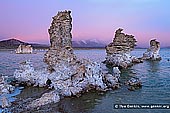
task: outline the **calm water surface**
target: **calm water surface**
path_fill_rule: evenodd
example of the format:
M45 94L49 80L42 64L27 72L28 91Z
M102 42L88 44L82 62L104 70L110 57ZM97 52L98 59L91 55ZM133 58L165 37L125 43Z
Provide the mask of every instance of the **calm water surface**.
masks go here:
M132 109L114 109L113 105L116 104L170 104L170 61L167 60L170 59L170 49L161 49L160 53L163 59L160 62L156 61L152 62L150 61L146 61L143 63L137 64L130 68L122 70L120 83L123 85L119 89L103 93L94 91L85 94L78 98L73 97L71 98L66 98L62 99L59 103L50 105L50 111L60 110L62 112L76 113L83 112L92 113L90 112L97 113L105 113L103 112L112 113L147 113L145 112L154 113L166 113L170 112L170 110L150 109ZM2 51L0 54L0 74L10 76L12 76L14 72L18 67L20 62L26 60L31 60L36 70L37 69L41 69L46 67L46 63L43 63L43 58L44 52L39 52L36 54L15 54L8 51ZM102 62L105 58L105 50L99 50L93 49L95 50L75 50L75 54L80 58L88 58L92 60ZM142 88L134 91L129 91L123 83L128 80L133 76L137 76L141 79L143 86ZM32 90L28 89L24 90L17 88L14 93L8 95L10 100L10 101L14 101L16 97L10 97L17 95L24 98L35 93L38 90L34 89ZM142 54L146 49L137 49L132 52L132 55L138 56L142 56Z

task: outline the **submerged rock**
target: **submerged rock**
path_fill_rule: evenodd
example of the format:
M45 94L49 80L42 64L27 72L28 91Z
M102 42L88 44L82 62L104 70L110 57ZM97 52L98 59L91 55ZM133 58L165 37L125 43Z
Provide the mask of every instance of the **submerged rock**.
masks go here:
M38 105L42 105L47 104L51 102L56 102L61 98L58 98L57 96L54 100L53 98L54 95L67 96L74 96L74 95L78 96L83 92L89 91L89 90L93 89L105 91L112 88L113 89L119 87L119 82L120 72L118 68L113 68L113 74L109 74L106 72L104 72L102 68L100 63L91 61L86 59L78 59L74 53L73 51L72 44L72 37L71 32L72 26L71 22L72 22L71 14L70 16L71 11L63 11L58 13L55 17L54 15L49 31L50 37L50 41L51 45L49 49L46 53L44 57L44 62L47 63L48 67L47 69L39 70L34 70L34 69L29 61L28 61L21 63L20 69L16 70L14 74L14 76L18 82L24 82L28 85L40 86L49 86L54 89L54 93L45 94L39 99L34 101L29 105L32 107ZM56 98L57 98L57 101L55 101ZM49 102L48 100L49 97Z
M31 108L29 107L33 108L41 106L47 104L54 102L54 103L59 102L60 98L58 94L56 92L52 91L51 92L43 94L44 95L40 96L42 97L35 100L34 100L26 107Z
M134 57L133 59L132 57L132 63L143 63L143 59L142 58L138 58Z
M116 29L114 40L113 38L113 42L112 42L106 46L106 54L107 52L106 60L103 62L106 63L108 65L110 65L114 67L118 66L119 67L123 68L127 68L127 67L132 65L133 60L134 56L133 58L130 53L134 48L136 45L135 43L137 42L133 35L129 35L121 32L124 30L120 28L117 31Z
M138 79L140 78L133 78L135 77L132 78L126 82L126 85L129 85L128 90L133 91L134 90L142 87L142 82Z
M140 78L131 78L127 83L128 85L133 86L142 86L142 84L140 80L138 79Z
M149 47L145 53L144 52L142 59L147 60L161 60L161 58L159 54L160 46L160 42L156 41L156 39L152 39L150 42L150 49Z

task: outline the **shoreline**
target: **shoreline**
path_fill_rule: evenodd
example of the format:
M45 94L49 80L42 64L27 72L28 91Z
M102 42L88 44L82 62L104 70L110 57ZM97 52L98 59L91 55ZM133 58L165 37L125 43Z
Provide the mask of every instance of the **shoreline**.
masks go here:
M89 47L83 47L77 48L77 47L72 49L77 50L105 50L105 48L95 48L91 47L93 48ZM15 52L15 49L0 49L0 52L7 51ZM49 49L43 49L39 48L41 49L35 49L32 51L43 51L41 50L46 51ZM148 49L146 48L136 48L133 50L137 49L140 50L144 49ZM165 47L159 49L170 49L170 48L165 48L167 47L163 48Z

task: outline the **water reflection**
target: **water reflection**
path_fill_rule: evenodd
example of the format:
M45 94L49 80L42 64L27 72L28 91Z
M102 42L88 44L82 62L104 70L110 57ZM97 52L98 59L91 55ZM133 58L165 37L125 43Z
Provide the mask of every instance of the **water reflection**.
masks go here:
M33 87L25 87L20 94L15 97L25 99L38 96L42 94L46 91L47 88Z
M62 99L59 103L55 104L50 104L46 106L42 106L40 109L29 112L58 112L56 111L72 113L88 112L99 113L103 112L112 113L136 113L152 112L156 113L167 112L166 110L151 110L147 109L143 110L126 110L114 109L113 106L115 104L151 104L155 103L170 104L170 95L169 97L170 91L170 64L167 58L170 58L169 50L161 50L161 54L163 58L160 62L146 61L143 63L137 64L130 68L121 70L121 81L120 81L122 85L120 89L115 90L106 92L102 94L98 92L91 92L83 94L81 97L77 98L78 97L66 98ZM31 55L26 56L22 55L16 55L7 53L3 52L5 53L0 53L0 71L2 74L9 75L14 72L15 68L17 68L20 61L26 59L30 59L33 61L35 68L43 68L44 64L42 61L43 57L43 53L39 53ZM78 50L75 51L76 55L82 58L86 58L87 57L95 61L103 61L105 57L105 50ZM141 89L133 91L129 91L123 83L128 80L133 76L137 76L137 77L141 78L143 86ZM37 93L41 92L41 89L30 89L32 88L22 91L19 98L27 98L33 96ZM132 54L142 56L139 54L143 53L143 50L135 50ZM109 72L113 71L109 68L108 68Z
M160 61L146 61L146 63L148 66L148 72L154 74L160 71Z
M94 109L96 105L100 104L102 101L102 97L103 99L104 94L100 92L88 92L90 93L86 93L81 96L82 97L76 98L77 97L70 98L66 98L62 100L59 102L59 106L58 107L63 110L65 111L63 112L75 113L86 112L91 109Z
M41 108L37 110L35 109L30 112L40 112L38 111L47 112L53 112L70 113L84 113L84 112L88 113L89 111L89 110L93 109L98 105L102 103L102 98L105 97L105 93L101 92L91 91L87 93L84 93L82 96L78 97L66 97L60 100L60 102L54 104L50 104L45 106L39 107Z

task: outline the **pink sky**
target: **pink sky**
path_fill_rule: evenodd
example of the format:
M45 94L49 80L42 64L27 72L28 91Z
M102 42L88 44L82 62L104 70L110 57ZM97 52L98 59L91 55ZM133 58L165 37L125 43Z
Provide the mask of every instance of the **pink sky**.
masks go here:
M38 43L42 43L49 44L49 38L47 31L50 25L52 16L56 15L57 12L63 10L68 9L72 11L73 23L73 27L72 32L73 36L73 40L80 40L95 39L103 41L107 43L112 41L115 30L119 28L119 27L123 28L125 33L134 35L138 41L137 45L142 46L148 46L150 39L155 38L160 41L162 46L170 46L170 15L169 8L168 4L170 4L170 0L164 0L164 3L160 0L143 0L139 1L135 0L99 0L93 0L79 1L73 2L68 0L64 0L60 1L54 0L46 1L48 0L28 0L24 1L20 0L13 1L9 0L1 1L0 8L1 6L0 15L0 40L12 38L16 38L25 41Z

